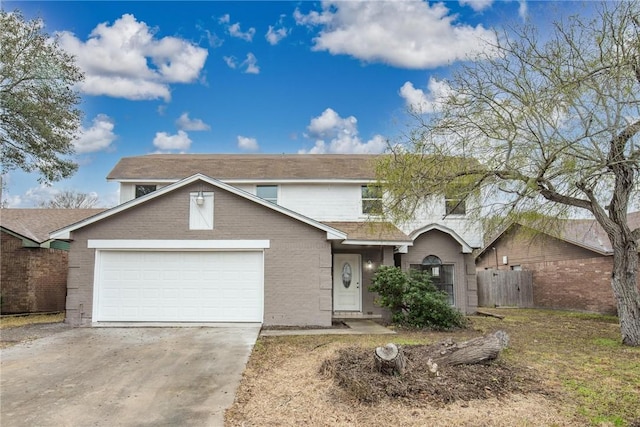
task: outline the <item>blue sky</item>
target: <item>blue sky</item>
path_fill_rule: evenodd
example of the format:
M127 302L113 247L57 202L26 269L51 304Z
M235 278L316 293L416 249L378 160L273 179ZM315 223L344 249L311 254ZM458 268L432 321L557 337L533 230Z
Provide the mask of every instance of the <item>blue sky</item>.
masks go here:
M548 25L554 13L574 9L571 3L478 0L440 3L380 1L354 2L267 1L125 2L2 1L4 11L19 9L28 18L43 18L46 32L59 37L61 47L75 55L87 78L78 88L82 96L83 123L82 134L75 144L79 171L71 178L47 187L38 184L37 176L16 171L7 174L3 197L10 207L31 207L65 189L97 194L104 207L117 203L117 184L106 182L106 175L121 157L160 152L173 153L380 153L386 148L386 140L400 136L407 128L407 105L419 105L428 111L430 103L446 90L445 80L464 58L483 48L483 41L494 37L491 30L528 19L539 25Z

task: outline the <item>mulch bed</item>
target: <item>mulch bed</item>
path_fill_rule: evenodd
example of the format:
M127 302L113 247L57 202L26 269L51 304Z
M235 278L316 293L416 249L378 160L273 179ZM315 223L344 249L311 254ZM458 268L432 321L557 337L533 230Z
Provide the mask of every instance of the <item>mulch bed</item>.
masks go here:
M489 363L471 365L445 366L438 367L438 377L430 373L426 361L433 356L433 346L419 345L402 347L407 360L407 368L403 376L390 376L379 373L374 368L373 349L364 349L360 347L348 347L339 350L334 358L326 360L321 366L320 374L326 377L333 378L337 385L353 398L363 403L374 404L384 399L400 400L412 405L428 405L443 406L452 402L505 397L511 394L539 393L548 395L550 391L542 389L540 380L536 378L535 371L511 365L505 361L499 359Z

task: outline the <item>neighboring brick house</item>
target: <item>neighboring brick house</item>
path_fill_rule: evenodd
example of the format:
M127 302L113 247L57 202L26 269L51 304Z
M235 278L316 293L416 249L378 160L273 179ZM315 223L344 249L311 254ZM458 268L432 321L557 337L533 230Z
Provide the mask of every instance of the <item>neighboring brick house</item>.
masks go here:
M616 305L611 287L612 259L613 252L607 235L595 220L562 220L553 232L543 232L521 224L513 224L491 241L476 257L476 266L477 270L494 269L517 270L530 270L533 274L533 303L536 308L566 309L611 314L616 314ZM640 226L640 211L628 215L628 221L632 229Z
M67 322L77 326L100 322L256 322L268 325L309 325L330 326L334 317L382 317L386 312L374 304L375 294L368 291L375 269L381 265L395 265L432 271L439 287L448 292L451 303L465 314L476 311L477 296L473 249L482 246L482 231L477 222L465 216L464 205L456 203L456 211L452 213L445 197L429 200L420 215L407 224L389 224L379 215L384 195L376 185L375 156L371 155L151 155L122 158L106 179L120 183L120 205L86 220L54 232L51 237L70 241L68 293L66 306Z
M103 209L0 209L0 291L1 301L0 312L4 314L64 311L65 306L69 242L50 240L49 232L78 221L105 210Z

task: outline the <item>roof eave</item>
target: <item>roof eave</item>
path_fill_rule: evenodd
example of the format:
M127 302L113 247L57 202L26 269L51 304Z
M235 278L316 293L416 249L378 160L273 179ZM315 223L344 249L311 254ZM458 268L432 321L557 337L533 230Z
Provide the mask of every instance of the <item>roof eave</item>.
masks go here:
M383 240L370 240L350 239L345 240L341 243L347 245L370 246L412 246L414 241Z
M202 174L196 174L181 180L170 184L144 196L129 201L91 217L50 233L50 239L71 240L71 232L120 212L131 208L190 184L199 180L206 182L213 186L232 193L268 208L276 211L326 232L328 240L345 240L348 236L339 230L321 223L305 216L255 196L238 188Z

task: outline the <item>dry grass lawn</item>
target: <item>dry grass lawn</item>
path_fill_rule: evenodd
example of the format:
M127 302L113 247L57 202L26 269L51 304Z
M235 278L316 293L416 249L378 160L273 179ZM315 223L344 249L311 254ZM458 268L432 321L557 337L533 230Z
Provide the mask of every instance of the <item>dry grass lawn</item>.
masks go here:
M0 329L43 323L55 323L64 321L65 313L57 313L53 314L36 314L26 315L4 316L0 318Z
M621 347L617 319L604 316L537 310L497 309L493 311L507 316L504 320L485 317L472 317L472 327L468 330L445 333L402 331L396 336L349 336L345 335L262 337L257 342L232 407L226 412L226 424L232 426L370 426L374 425L433 426L577 426L591 425L612 426L640 426L640 348ZM496 397L487 392L486 398L442 404L412 399L387 397L376 403L362 403L346 390L338 386L332 377L321 373L322 362L335 359L340 349L352 346L370 349L391 341L404 346L435 343L449 337L459 341L499 330L506 330L511 336L510 347L503 354L500 362L528 373L537 386L518 394Z

